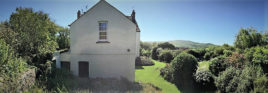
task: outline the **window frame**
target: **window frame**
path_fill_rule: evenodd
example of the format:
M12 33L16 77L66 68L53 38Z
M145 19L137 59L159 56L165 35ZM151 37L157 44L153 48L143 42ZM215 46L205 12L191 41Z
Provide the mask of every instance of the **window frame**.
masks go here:
M108 30L107 32L108 26L108 21L98 21L98 41L108 41ZM106 28L103 30L101 30L101 24L104 23L106 24ZM105 39L101 39L101 36L105 36L107 38ZM104 32L107 34L105 35L101 35L101 33L102 33Z

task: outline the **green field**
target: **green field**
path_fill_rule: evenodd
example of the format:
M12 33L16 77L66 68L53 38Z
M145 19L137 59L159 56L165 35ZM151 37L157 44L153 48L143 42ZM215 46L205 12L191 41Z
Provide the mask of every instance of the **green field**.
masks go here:
M175 85L165 80L160 75L160 69L166 65L165 63L159 62L154 60L152 61L156 64L152 66L144 66L136 67L135 74L135 81L138 82L146 83L150 83L159 88L160 88L163 93L180 93L180 92Z

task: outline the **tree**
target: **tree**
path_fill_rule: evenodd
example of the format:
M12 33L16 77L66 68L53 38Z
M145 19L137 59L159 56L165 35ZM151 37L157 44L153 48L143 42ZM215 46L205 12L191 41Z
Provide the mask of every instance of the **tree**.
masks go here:
M175 49L175 46L172 44L168 42L163 42L165 43L161 43L157 46L163 49Z
M143 42L141 41L140 43L141 49L150 50L151 50L153 45L151 43L147 42Z
M34 57L38 57L50 53L54 52L58 46L56 42L56 36L55 38L56 30L56 25L52 22L48 16L48 14L44 13L41 11L35 12L30 8L16 8L16 12L11 14L10 19L10 26L13 31L18 34L16 37L17 42L16 49L15 49L18 54L23 57L29 57L30 59Z
M235 47L242 49L250 48L251 47L255 46L259 46L267 44L268 40L267 42L268 38L268 34L267 33L263 33L259 32L255 29L251 28L247 28L247 29L242 28L242 30L241 28L238 34L237 33L236 39L234 43Z
M70 47L70 35L69 37L70 33L68 28L57 27L59 28L59 30L57 38L57 42L59 46L59 49L69 49Z
M1 39L6 43L13 48L15 48L16 44L16 40L17 41L15 37L17 36L17 32L16 34L10 27L10 23L9 25L8 21L7 21L0 23L0 39Z

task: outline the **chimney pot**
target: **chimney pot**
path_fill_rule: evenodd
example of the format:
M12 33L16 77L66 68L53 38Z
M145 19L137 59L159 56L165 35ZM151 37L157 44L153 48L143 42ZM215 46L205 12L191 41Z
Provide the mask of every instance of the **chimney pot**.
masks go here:
M79 10L78 9L77 15L77 19L79 19L81 15L81 11Z
M132 19L133 22L136 23L135 14L135 10L133 10L131 15Z

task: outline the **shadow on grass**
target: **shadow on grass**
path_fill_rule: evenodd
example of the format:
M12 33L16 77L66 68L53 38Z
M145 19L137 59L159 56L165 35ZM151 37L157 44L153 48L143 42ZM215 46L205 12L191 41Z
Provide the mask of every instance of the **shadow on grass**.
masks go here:
M145 69L141 66L135 66L135 69Z
M98 93L107 93L105 92L118 93L135 92L139 92L143 90L143 86L139 83L135 82L129 82L127 79L123 78L119 79L113 78L106 79L100 78L77 78L76 81L77 81L76 86L70 91L74 92L85 93L89 92Z

